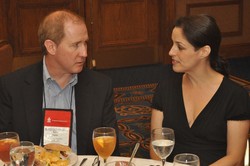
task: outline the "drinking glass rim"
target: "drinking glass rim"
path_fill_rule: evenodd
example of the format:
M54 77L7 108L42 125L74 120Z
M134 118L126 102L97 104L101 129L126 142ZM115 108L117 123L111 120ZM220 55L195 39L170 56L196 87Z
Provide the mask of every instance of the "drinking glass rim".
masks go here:
M20 141L19 145L22 146L34 146L34 143L30 141ZM22 145L22 143L30 143L30 145Z
M114 128L112 127L97 127L99 128L95 128L94 131L94 132L99 133L113 133L113 131L116 135L116 132ZM104 130L106 132L100 131L104 129ZM108 129L107 131L105 130Z
M195 158L195 160L193 161L184 162L186 161L181 161L179 162L188 163L193 163L199 161L199 157L195 154L191 153L181 153L176 155L175 154L174 161L176 159L177 160L176 158L179 156L183 155L190 156L194 156ZM179 161L180 160L178 160L178 161Z
M12 144L10 145L10 149L12 149L17 147L26 148L24 147L29 147L35 150L35 144L33 142L29 141L19 141L18 144ZM24 143L26 144L23 144Z
M160 130L161 131L166 130L170 131L174 133L174 130L172 128L162 127L160 128L155 128L150 132L152 133L156 133L156 131Z
M0 136L2 135L3 136L7 136L8 134L12 134L11 137L8 137L0 138L0 140L3 139L11 139L15 137L17 137L19 140L19 136L17 132L2 132L1 131Z

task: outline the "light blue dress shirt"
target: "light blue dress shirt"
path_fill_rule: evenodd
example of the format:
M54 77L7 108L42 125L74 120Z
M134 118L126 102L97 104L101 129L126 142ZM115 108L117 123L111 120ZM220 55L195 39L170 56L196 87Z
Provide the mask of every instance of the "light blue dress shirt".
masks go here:
M43 104L43 108L47 108L64 109L72 109L73 111L73 121L71 143L71 147L73 152L77 153L77 148L76 131L76 127L75 108L75 98L74 85L76 85L78 80L77 78L77 74L72 75L72 77L68 84L66 85L64 89L61 89L61 88L57 83L50 75L47 69L47 67L45 63L45 57L47 56L44 56L43 61L43 75L44 89Z

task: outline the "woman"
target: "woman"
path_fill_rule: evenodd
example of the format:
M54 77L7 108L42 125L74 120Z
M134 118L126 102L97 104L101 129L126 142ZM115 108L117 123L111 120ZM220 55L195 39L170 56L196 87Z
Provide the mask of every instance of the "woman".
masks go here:
M172 37L173 45L169 53L172 59L172 69L177 73L170 76L172 77L166 78L159 83L152 103L152 109L151 130L155 128L166 127L174 129L175 133L175 144L174 149L167 161L172 161L175 155L183 152L193 153L199 156L202 165L224 166L242 165L248 136L250 111L249 104L249 97L247 91L229 79L225 63L220 58L218 54L221 40L221 34L215 19L207 15L180 17L176 22L172 32ZM151 158L157 158L152 149L150 150Z

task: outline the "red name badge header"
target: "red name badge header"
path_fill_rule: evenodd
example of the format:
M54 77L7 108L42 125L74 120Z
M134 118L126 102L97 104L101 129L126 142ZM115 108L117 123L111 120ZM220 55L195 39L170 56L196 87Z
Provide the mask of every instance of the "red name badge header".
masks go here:
M71 117L72 113L69 111L50 110L46 109L46 111L44 119L44 126L48 126L63 127L70 127L71 125Z

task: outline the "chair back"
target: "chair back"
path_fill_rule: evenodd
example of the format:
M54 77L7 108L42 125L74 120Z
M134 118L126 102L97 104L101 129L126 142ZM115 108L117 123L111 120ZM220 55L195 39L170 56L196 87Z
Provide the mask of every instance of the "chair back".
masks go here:
M13 50L11 46L7 41L1 40L0 41L0 76L1 76L8 73L12 71L13 57Z

